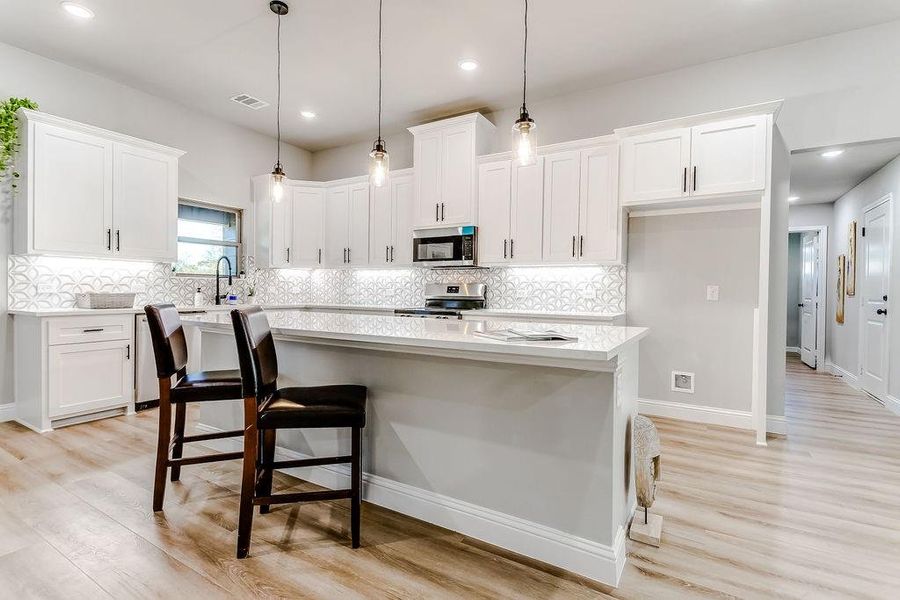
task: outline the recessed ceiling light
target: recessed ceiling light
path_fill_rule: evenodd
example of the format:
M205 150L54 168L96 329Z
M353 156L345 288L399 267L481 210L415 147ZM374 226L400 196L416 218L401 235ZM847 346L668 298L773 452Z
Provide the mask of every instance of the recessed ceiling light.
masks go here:
M316 117L317 113L313 111L309 110L303 110L299 112L301 116L306 119L312 119Z
M788 198L789 202L794 202L800 199L800 197L798 196L791 196Z
M465 71L472 71L478 68L478 64L475 60L471 59L461 59L458 64L459 68Z
M62 9L72 16L86 20L94 18L94 12L88 8L75 2L65 1L61 3Z
M842 149L834 149L836 150L831 150L821 153L821 156L827 158L832 158L840 155L843 154L844 150Z

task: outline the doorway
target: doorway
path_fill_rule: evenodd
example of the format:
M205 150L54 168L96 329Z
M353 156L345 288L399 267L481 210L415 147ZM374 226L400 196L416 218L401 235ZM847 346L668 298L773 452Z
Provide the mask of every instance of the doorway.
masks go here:
M883 403L887 400L888 390L889 348L889 319L888 308L892 235L892 196L889 194L864 208L861 234L861 289L862 295L860 309L860 388Z
M787 352L799 355L802 362L812 369L825 370L825 326L826 304L825 293L826 287L827 225L814 227L791 227L789 231L788 336L786 342Z

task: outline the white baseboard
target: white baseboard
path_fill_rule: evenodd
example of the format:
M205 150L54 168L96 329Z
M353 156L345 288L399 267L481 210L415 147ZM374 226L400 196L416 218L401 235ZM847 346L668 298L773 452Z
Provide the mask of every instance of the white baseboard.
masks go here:
M626 556L624 527L619 528L612 546L608 546L517 517L372 474L363 473L363 497L366 501L547 563L611 586L617 585L625 565ZM346 488L350 486L348 466L334 465L308 468L283 469L285 473L330 489ZM209 447L223 451L233 451L242 447L242 442L237 438L203 442ZM277 460L295 460L309 457L293 450L277 447L276 455ZM196 428L205 432L217 432L222 430L199 423Z
M890 395L887 395L885 399L885 406L895 414L900 415L900 399Z
M786 348L786 353L789 354L800 354L800 348L798 347L789 346L787 347Z
M860 385L857 376L837 365L831 362L826 362L826 368L827 372L840 377L849 385L856 390L860 390Z
M753 429L752 422L752 416L750 411L744 411L686 404L675 402L638 398L638 410L641 414L729 427L744 429Z
M15 420L16 416L16 407L15 403L8 403L0 405L0 422L3 422Z
M767 433L783 435L787 435L787 421L785 416L771 415L767 415L766 424Z

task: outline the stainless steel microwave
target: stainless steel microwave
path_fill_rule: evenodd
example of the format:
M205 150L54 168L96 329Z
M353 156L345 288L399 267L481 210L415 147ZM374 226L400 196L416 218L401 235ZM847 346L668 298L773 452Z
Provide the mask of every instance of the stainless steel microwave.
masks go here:
M454 227L413 230L413 249L412 254L414 264L429 267L460 267L475 266L477 262L477 228L473 226Z

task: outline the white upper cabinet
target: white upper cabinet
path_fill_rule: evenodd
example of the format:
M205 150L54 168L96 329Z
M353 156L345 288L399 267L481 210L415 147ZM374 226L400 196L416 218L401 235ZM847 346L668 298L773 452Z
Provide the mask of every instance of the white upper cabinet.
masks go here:
M370 220L370 247L369 264L376 266L403 266L411 264L412 226L415 208L414 203L414 183L412 174L405 170L400 174L392 173L386 186L371 189Z
M692 195L721 194L761 190L766 187L767 140L767 124L765 116L754 116L692 127L692 178L691 191Z
M625 203L682 197L688 193L688 174L690 163L691 130L687 128L673 130L643 135L625 139L622 144L623 180L623 199Z
M540 263L542 258L543 220L543 157L539 157L534 165L522 166L515 161L505 160L481 164L479 168L479 214L478 218L479 262L483 264Z
M349 188L345 185L326 188L325 208L323 222L324 248L323 253L323 264L330 266L342 266L348 264L347 255L349 240L349 217L350 213Z
M478 177L479 181L478 234L478 259L481 264L491 264L507 262L509 258L509 249L511 202L511 162L506 160L479 165Z
M579 220L580 179L581 157L580 151L565 151L544 156L544 207L543 230L543 258L545 262L558 262L565 263L577 261L577 247Z
M579 259L586 262L615 262L619 260L624 236L620 234L623 216L618 201L618 148L614 146L606 146L581 151L579 223Z
M175 261L177 252L178 159L183 152L113 132L33 111L19 110L22 146L18 158L19 170L23 177L21 189L23 209L15 211L15 249L16 253L51 254L161 261Z
M481 114L475 113L415 127L409 129L414 137L415 194L416 201L415 224L419 226L442 225L465 225L474 223L477 195L475 156L487 151L490 135L494 128Z
M623 205L655 204L692 198L734 195L762 191L766 188L770 117L762 114L704 123L698 122L689 127L679 127L632 135L627 128L622 144L621 187ZM700 117L691 118L695 123Z
M541 262L543 249L543 180L544 158L539 156L534 164L523 166L514 161L512 163L512 197L510 215L510 262L534 264Z
M349 196L348 237L348 264L355 265L366 265L369 261L369 218L370 188L369 181L350 184L348 191Z
M148 259L163 261L173 261L177 259L177 159L173 156L115 143L114 150L114 200L113 217L115 248L117 254L123 258Z
M291 221L291 240L289 253L289 262L291 267L308 267L321 265L323 242L323 233L324 192L322 188L299 185L293 188L291 208L292 215Z

